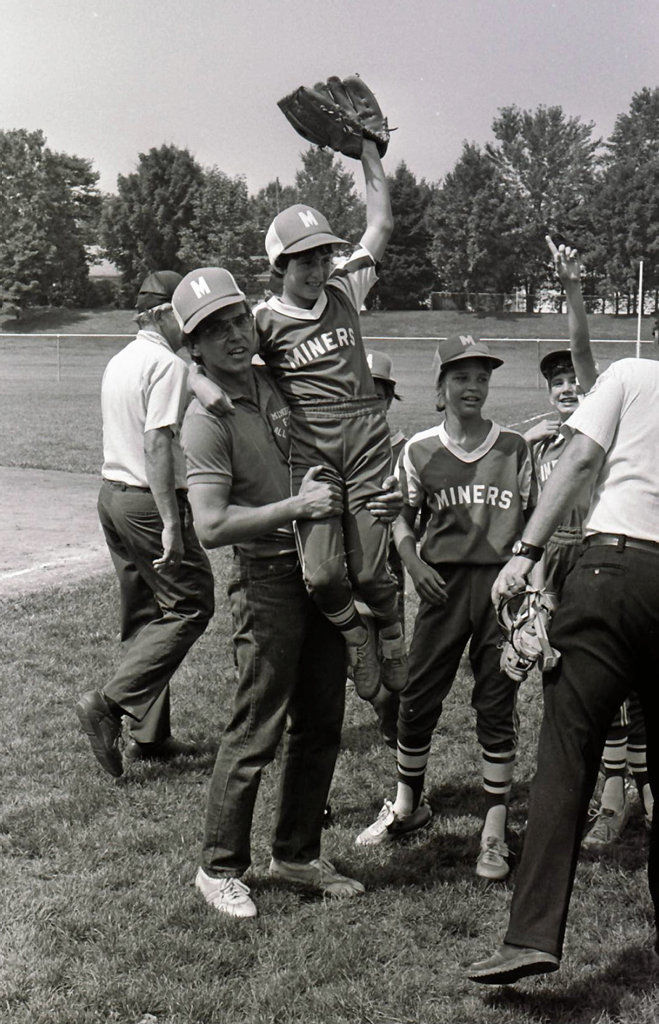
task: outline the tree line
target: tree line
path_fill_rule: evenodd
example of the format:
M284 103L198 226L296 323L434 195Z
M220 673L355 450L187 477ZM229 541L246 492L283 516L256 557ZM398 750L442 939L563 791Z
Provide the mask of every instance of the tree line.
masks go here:
M546 232L579 245L585 265L584 290L588 302L611 296L627 312L635 311L638 259L644 258L645 289L657 295L659 280L659 88L645 88L633 95L628 112L619 115L607 141L594 137L594 124L566 115L559 105L524 111L513 105L500 109L492 124L493 141L483 146L467 141L452 171L437 183L419 179L403 161L388 175L396 224L373 299L382 309L420 308L434 289L453 293L464 302L474 293L490 293L500 298L518 288L526 295L527 311L532 312L541 289L554 283L544 240ZM276 212L302 200L324 211L337 234L357 242L364 227L364 209L352 173L330 152L310 148L302 153L293 184L275 179L251 196L244 178L200 165L188 150L166 144L139 155L135 172L118 177L116 194L102 195L90 160L49 150L42 131L0 131L0 150L4 171L0 187L0 295L6 307L90 304L89 251L106 256L121 270L121 302L131 306L142 278L151 270L165 267L183 272L200 265L227 265L252 295L264 288L265 259L262 239Z

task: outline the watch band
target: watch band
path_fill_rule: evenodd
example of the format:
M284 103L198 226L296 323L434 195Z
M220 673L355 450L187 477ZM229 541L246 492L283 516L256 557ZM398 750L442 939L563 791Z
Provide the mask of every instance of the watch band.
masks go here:
M541 558L544 552L544 547L529 544L521 540L517 540L513 546L512 551L513 555L519 555L528 558L537 563Z

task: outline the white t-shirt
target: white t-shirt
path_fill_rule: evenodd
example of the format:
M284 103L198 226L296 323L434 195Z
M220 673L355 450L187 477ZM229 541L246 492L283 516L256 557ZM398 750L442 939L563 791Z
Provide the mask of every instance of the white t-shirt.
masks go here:
M103 375L101 394L104 460L102 470L103 478L135 486L148 487L144 451L144 435L146 431L168 426L174 434L172 444L176 488L186 488L186 469L184 456L178 438L187 398L187 364L172 351L163 337L156 332L141 329L135 338L110 360Z
M591 505L585 523L585 535L597 532L623 535L659 542L659 362L627 358L613 363L598 379L580 406L567 421L567 425L589 437L604 449L606 456L597 480Z

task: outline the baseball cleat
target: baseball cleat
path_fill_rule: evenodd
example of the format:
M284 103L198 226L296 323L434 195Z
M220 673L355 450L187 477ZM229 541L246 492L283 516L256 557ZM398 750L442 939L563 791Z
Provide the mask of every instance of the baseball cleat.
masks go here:
M605 848L617 842L627 822L630 811L629 802L625 800L622 810L618 811L604 807L600 807L595 816L594 824L582 841L582 847L587 850L597 851Z
M411 814L404 817L398 817L394 811L392 801L385 800L376 820L359 834L355 841L356 845L365 846L376 846L406 836L427 826L432 817L432 811L428 803L424 801L420 802L418 806Z
M122 758L119 746L121 731L121 720L113 714L101 691L91 690L82 695L75 708L79 720L83 731L88 737L94 755L105 771L114 777L119 777L123 774Z
M374 628L368 628L368 638L361 644L346 644L349 668L357 694L362 700L370 700L377 694L380 684L380 664L377 654Z
M203 869L199 867L195 880L195 887L202 893L207 903L219 912L231 917L245 919L257 917L257 908L250 896L250 888L236 877L230 876L213 877L206 874Z
M497 836L487 835L482 841L476 865L476 874L481 878L491 881L500 881L507 877L510 869L508 861L509 855L509 850L505 842Z
M405 687L408 680L408 663L404 637L401 632L400 637L390 638L380 637L381 657L381 669L380 682L389 692L401 692Z
M560 961L555 955L534 948L514 946L504 942L493 955L486 959L472 963L465 972L467 979L484 984L510 984L527 977L557 971L560 966Z
M270 862L269 871L270 877L300 886L310 891L317 892L325 896L344 898L362 894L365 890L363 884L357 880L341 875L330 861L322 857L306 863L296 863L279 860L273 857Z

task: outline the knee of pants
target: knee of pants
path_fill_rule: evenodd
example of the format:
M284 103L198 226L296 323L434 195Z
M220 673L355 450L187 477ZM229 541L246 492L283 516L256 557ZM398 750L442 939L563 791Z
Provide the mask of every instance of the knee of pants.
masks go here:
M344 559L342 555L327 559L320 564L311 568L305 562L304 573L305 584L310 592L322 598L341 597L346 587L349 587L349 583Z
M517 746L517 736L518 732L516 716L512 716L508 719L491 719L481 715L477 715L476 731L479 744L485 749L494 753L501 753L515 750Z

